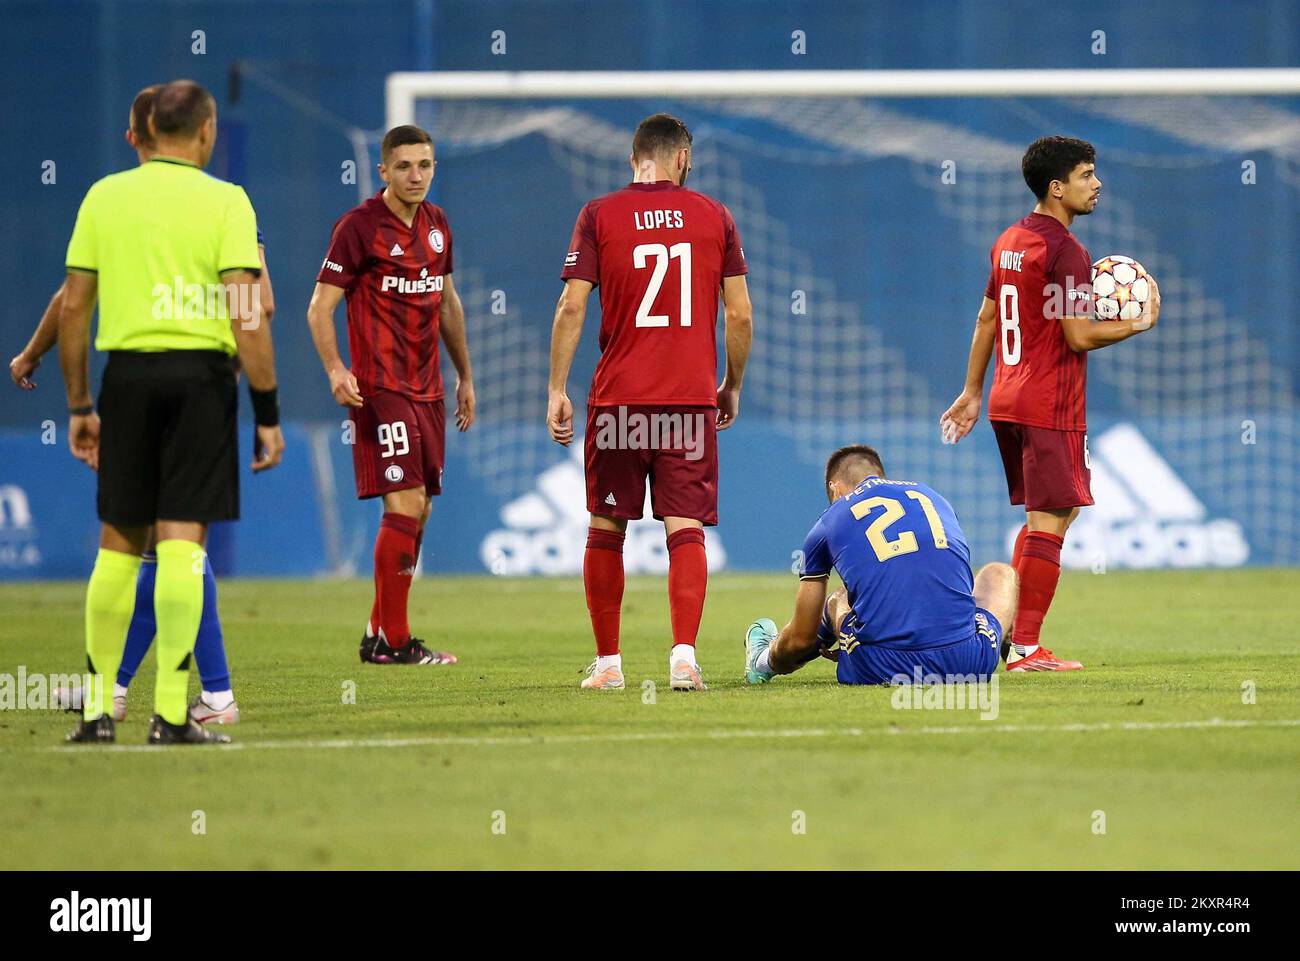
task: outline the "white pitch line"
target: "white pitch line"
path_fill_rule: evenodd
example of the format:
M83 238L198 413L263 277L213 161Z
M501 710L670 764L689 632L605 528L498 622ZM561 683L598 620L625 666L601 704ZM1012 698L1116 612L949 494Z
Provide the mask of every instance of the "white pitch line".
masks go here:
M994 723L974 723L956 726L750 730L672 731L601 734L514 736L467 736L243 741L208 749L222 751L277 749L334 749L480 746L543 746L553 744L618 743L661 741L851 737L1001 733L1089 733L1093 732L1222 729L1300 726L1300 719L1266 720L1228 720L1213 718L1204 720L1157 722L1112 722L1057 724L1001 725ZM129 753L170 753L149 745L114 744L110 745L45 746L31 749L33 753L104 752Z

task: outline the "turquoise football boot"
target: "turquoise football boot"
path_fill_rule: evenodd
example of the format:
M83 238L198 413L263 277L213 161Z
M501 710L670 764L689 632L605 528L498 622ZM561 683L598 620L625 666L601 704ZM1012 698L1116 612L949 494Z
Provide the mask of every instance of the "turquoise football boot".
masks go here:
M769 672L758 671L755 666L760 656L778 636L778 630L772 619L762 618L750 625L745 634L746 664L745 681L752 685L768 683L774 675Z

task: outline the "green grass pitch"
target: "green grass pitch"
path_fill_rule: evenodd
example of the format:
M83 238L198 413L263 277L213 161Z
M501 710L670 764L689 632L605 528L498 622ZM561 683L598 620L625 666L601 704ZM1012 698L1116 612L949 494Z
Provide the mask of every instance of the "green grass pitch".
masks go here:
M367 581L222 581L220 601L243 723L231 729L237 748L149 750L142 745L152 702L152 653L147 657L113 750L61 747L73 716L51 711L0 711L0 868L1119 868L1300 868L1296 800L1300 795L1300 653L1296 632L1300 575L1293 571L1066 574L1043 636L1059 652L1085 661L1083 673L1002 677L997 720L966 710L897 711L886 688L841 688L826 661L759 689L741 683L741 632L756 616L789 617L796 582L789 576L718 575L712 579L700 638L709 693L676 695L667 689L668 616L663 578L630 578L625 599L623 642L628 690L610 694L578 691L592 643L579 581L421 578L412 589L412 623L435 647L455 650L462 662L446 669L360 665L355 648L371 597ZM0 586L0 673L76 671L82 663L82 583Z

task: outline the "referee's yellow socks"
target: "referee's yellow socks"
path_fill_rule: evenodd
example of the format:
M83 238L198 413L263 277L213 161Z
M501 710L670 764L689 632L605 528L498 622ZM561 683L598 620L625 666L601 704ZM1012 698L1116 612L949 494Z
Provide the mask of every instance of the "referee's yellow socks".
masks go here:
M170 724L184 724L187 718L188 672L202 613L205 553L198 543L170 538L157 543L157 566L154 599L157 628L157 676L155 692L155 712Z
M101 548L98 552L87 590L85 617L86 645L90 683L83 705L83 717L91 721L111 709L111 691L116 678L125 645L128 628L134 611L137 578L141 563L141 557Z

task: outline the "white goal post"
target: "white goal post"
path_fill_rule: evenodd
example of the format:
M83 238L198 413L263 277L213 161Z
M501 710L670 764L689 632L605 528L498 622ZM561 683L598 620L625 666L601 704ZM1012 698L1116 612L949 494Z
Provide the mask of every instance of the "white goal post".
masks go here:
M1300 68L1147 68L1143 69L917 70L634 71L396 72L386 78L386 129L414 122L416 99L530 99L783 97L1037 97L1197 95L1220 96L1300 95Z
M579 573L584 527L582 461L557 452L543 428L549 325L559 264L538 250L563 251L580 204L626 185L631 131L646 114L669 109L700 131L691 186L727 205L745 238L756 337L745 386L754 443L742 456L760 457L767 447L814 472L824 453L863 431L909 472L960 499L964 531L976 551L1002 556L1020 528L987 456L992 438L958 448L939 444L936 422L952 387L934 367L933 347L964 355L968 341L943 319L965 314L964 297L982 295L990 241L1027 212L1029 197L1021 169L1025 145L1048 131L1098 137L1111 190L1084 234L1091 249L1135 254L1161 281L1167 312L1160 335L1107 355L1088 376L1112 426L1100 428L1090 447L1098 507L1068 543L1065 566L1092 570L1099 555L1121 566L1237 564L1254 555L1300 564L1300 436L1290 357L1271 350L1269 322L1255 322L1256 311L1286 317L1286 286L1255 284L1248 297L1212 276L1224 242L1213 229L1190 230L1256 212L1249 233L1285 242L1230 249L1262 277L1286 272L1300 180L1300 71L1296 69L1152 69L847 71L453 72L393 73L387 78L386 125L415 123L430 129L448 166L436 202L468 216L457 288L473 324L476 367L495 373L476 385L482 417L461 449L489 507L479 562L510 556L509 573ZM1210 500L1152 506L1147 482L1131 466L1163 458ZM1235 438L1245 411L1279 411L1273 453L1212 437ZM628 564L648 572L663 564L662 537L647 520ZM725 549L740 566L757 564L759 537L728 531ZM1240 511L1226 515L1213 506L1229 492ZM368 144L373 160L383 131L372 131ZM1279 518L1251 529L1239 518ZM582 363L595 361L590 337Z

